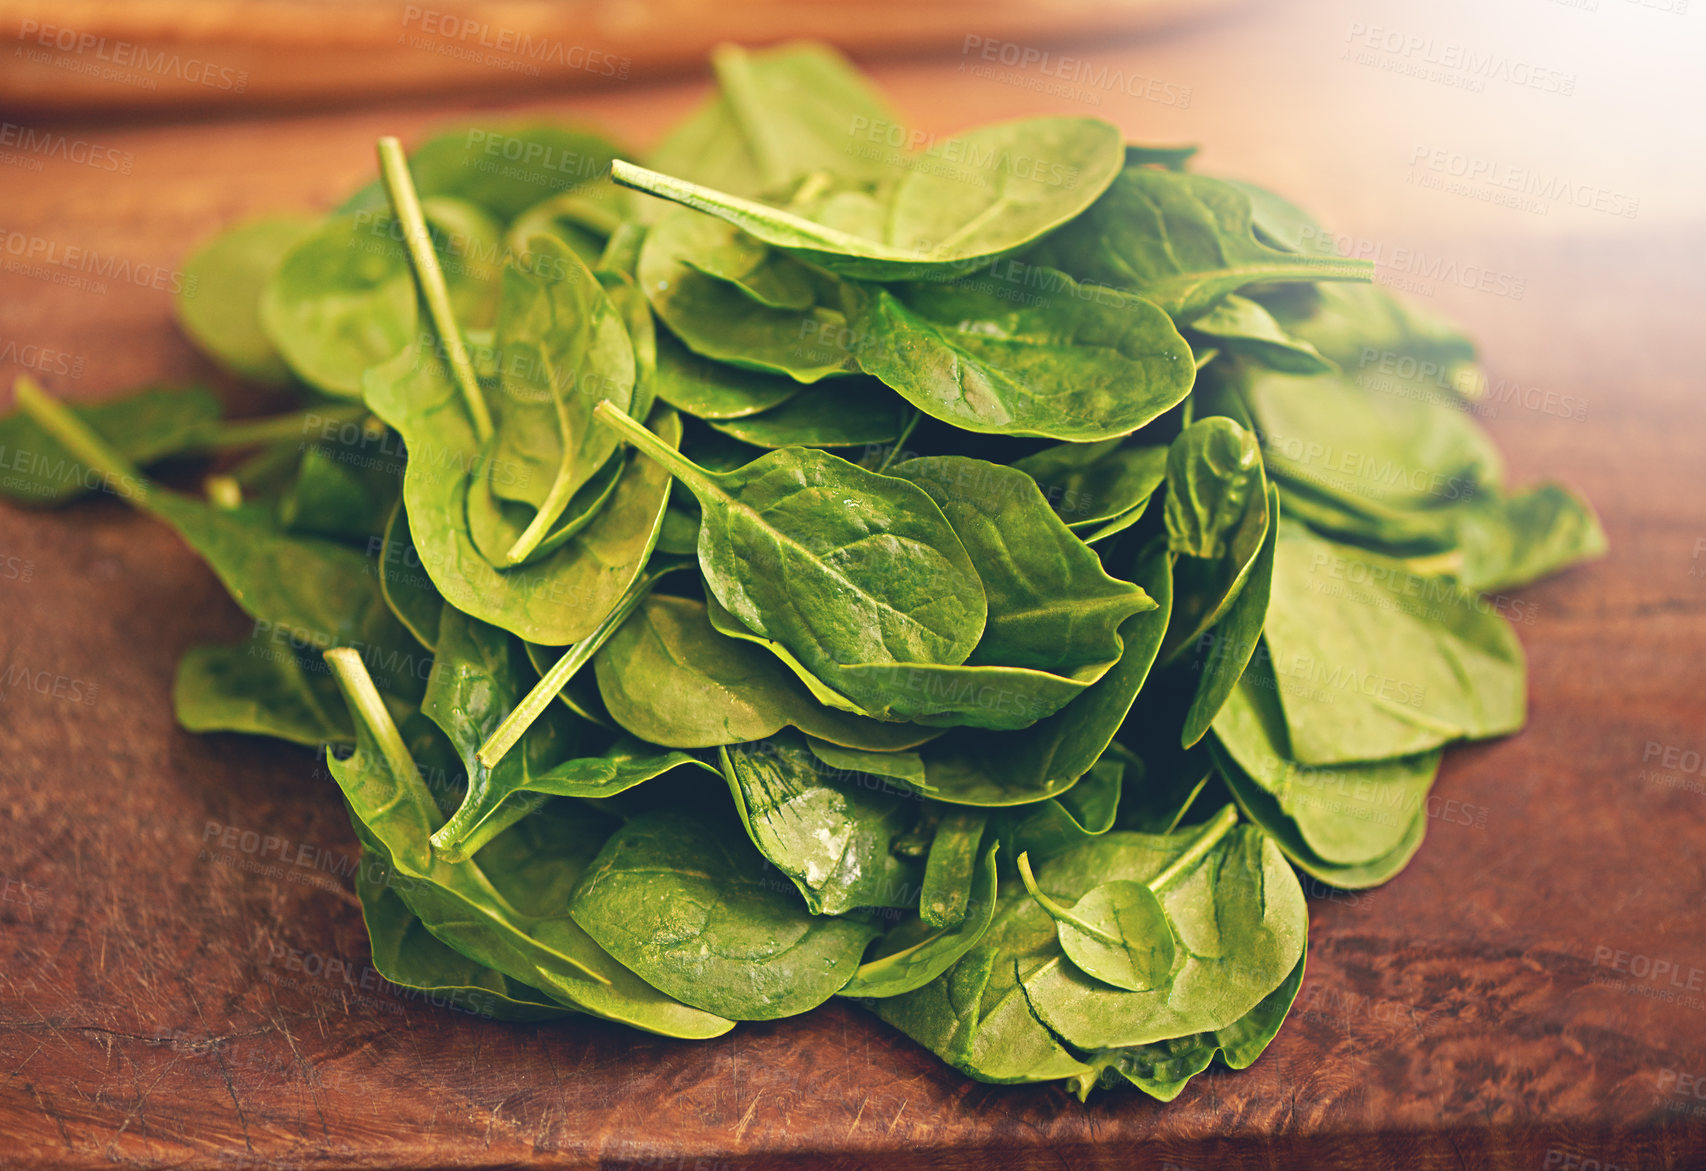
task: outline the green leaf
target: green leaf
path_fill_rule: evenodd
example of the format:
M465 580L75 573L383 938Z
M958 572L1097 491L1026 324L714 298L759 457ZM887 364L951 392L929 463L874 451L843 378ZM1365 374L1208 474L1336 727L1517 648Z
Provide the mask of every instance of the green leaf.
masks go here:
M428 838L440 815L397 729L350 651L328 653L357 724L358 742L354 755L342 760L328 753L328 767L344 794L359 834L382 845L395 875L388 882L436 937L467 957L589 1013L669 1036L709 1037L728 1031L732 1022L684 1005L651 987L601 949L567 914L569 892L594 856L611 824L585 810L562 816L547 811L522 821L487 846L479 861L448 862L433 855Z
M1199 741L1207 731L1238 682L1257 647L1269 607L1280 514L1278 489L1268 484L1268 521L1261 545L1238 592L1221 616L1197 641L1197 686L1181 732L1181 747L1188 748Z
M853 976L864 948L879 932L863 920L809 914L789 885L780 890L761 856L737 829L686 809L652 811L630 820L607 841L574 890L568 909L584 930L649 984L707 1012L738 1020L769 1020L804 1012L828 999Z
M1333 766L1304 766L1294 759L1273 672L1265 660L1254 661L1214 722L1216 743L1246 777L1274 798L1313 858L1336 866L1365 865L1394 853L1409 836L1413 821L1426 818L1428 794L1438 771L1442 755L1440 749L1392 759Z
M879 201L881 212L867 218L881 230L865 235L706 186L619 161L612 166L615 181L717 216L770 245L844 277L884 281L939 279L982 267L1021 248L1077 216L1105 190L1123 164L1123 147L1116 127L1094 118L1052 117L993 124L973 129L940 149L949 157L964 159L963 167L921 166L907 156L893 156L885 180L892 181L892 191Z
M1009 824L1001 834L1017 853L1044 859L1072 848L1113 828L1128 767L1133 771L1134 789L1143 778L1140 767L1131 766L1115 752L1109 751L1065 793L1036 804L1017 807Z
M741 195L755 195L781 188L812 172L828 171L851 178L876 178L884 168L857 149L859 130L880 132L901 123L883 96L839 54L825 44L798 42L757 51L722 44L711 54L718 81L718 93L673 130L646 159L650 167Z
M800 384L788 378L769 375L714 361L694 353L667 332L657 336L657 396L684 413L709 420L738 419L768 411L786 402L800 391Z
M1516 588L1579 561L1604 555L1608 543L1593 509L1566 488L1549 482L1510 496L1483 495L1466 511L1457 534L1462 550L1457 576L1466 589L1483 592Z
M373 967L385 980L403 990L419 993L431 1004L507 1021L540 1021L560 1018L574 1011L541 992L465 956L435 937L388 883L393 874L380 846L372 841L375 857L366 859L356 873L356 886L370 940Z
M404 476L404 500L416 549L434 585L450 605L538 644L561 646L576 642L591 631L640 575L652 548L668 496L669 474L649 461L629 461L607 502L588 525L547 557L504 572L483 557L470 536L466 520L471 479L521 474L518 470L485 463L461 396L441 361L412 348L368 378L367 404L401 434L411 454ZM653 420L666 444L679 441L679 420L667 410Z
M703 509L698 557L708 590L748 628L787 647L809 669L819 674L838 663L960 663L975 647L987 613L983 589L961 543L926 492L905 481L875 474L818 450L791 448L773 452L729 473L712 473L698 466L604 403L597 413L655 463L669 470L691 490Z
M426 649L432 650L436 644L444 602L428 576L413 542L402 500L398 498L386 523L379 555L378 575L382 596L394 615Z
M1264 638L1270 650L1294 755L1301 762L1327 765L1418 753L1458 739L1488 737L1517 730L1525 717L1525 673L1521 648L1505 619L1492 607L1449 580L1419 576L1399 562L1314 537L1297 525L1285 524L1279 534Z
M230 226L197 248L183 263L183 284L174 301L178 321L193 343L209 358L241 378L273 385L289 384L292 374L261 327L259 304L264 284L285 255L316 229L316 221L304 214L255 217Z
M174 713L180 726L191 732L232 732L268 736L314 747L354 741L354 733L328 676L312 674L295 656L289 642L258 634L234 646L206 645L189 648L179 660L172 693Z
M862 963L839 994L843 996L875 999L901 996L929 985L952 967L984 937L993 918L997 903L997 876L995 860L1000 844L992 843L978 862L967 888L964 912L950 925L934 925L924 918L907 919L884 935L876 945L874 956Z
M1297 375L1313 375L1333 372L1338 368L1325 358L1309 342L1289 335L1261 303L1229 293L1206 312L1191 321L1190 329L1227 353L1245 356L1273 369Z
M1052 901L1037 888L1025 855L1020 854L1019 869L1028 893L1056 922L1059 941L1064 954L1084 973L1111 986L1139 993L1168 985L1177 955L1172 930L1159 900L1145 883L1120 879L1097 885L1069 908Z
M1170 549L1179 554L1202 559L1217 559L1229 554L1232 538L1264 486L1260 453L1255 436L1228 417L1210 416L1187 426L1169 447L1165 517Z
M198 450L219 422L220 406L213 394L203 388L178 390L150 389L97 403L66 407L86 426L126 460L142 467L185 452ZM57 505L103 489L123 496L135 495L137 484L112 478L84 463L26 413L16 410L0 417L0 458L6 473L0 480L0 493L19 503L40 506Z
M704 604L690 599L654 594L620 627L592 660L601 695L611 717L630 733L652 743L677 748L699 748L767 739L790 724L824 740L860 747L891 750L913 746L935 735L931 729L877 722L819 706L773 659L757 648L719 634L707 621Z
M724 775L749 838L762 854L796 885L813 914L838 915L860 907L905 907L917 904L923 868L914 860L899 857L891 850L893 839L910 829L920 810L916 798L832 776L796 735L783 735L757 743L732 746L721 753Z
M1190 349L1164 312L1141 298L1080 285L1064 275L1038 270L1045 279L1021 301L977 281L849 290L848 312L860 368L881 379L926 415L974 432L1043 437L1083 442L1123 435L1145 425L1187 397L1195 375Z
M1168 555L1159 542L1137 559L1136 581L1157 603L1157 608L1129 616L1119 629L1123 647L1119 661L1103 676L1055 714L1021 731L998 735L968 732L952 732L922 752L932 796L945 802L984 806L1018 805L1047 800L1067 790L1100 759L1129 712L1153 665L1171 614L1172 597Z
M973 893L974 873L988 818L983 812L969 809L951 809L943 812L931 841L918 903L921 921L931 928L949 928L957 925L966 917Z
M578 189L595 191L608 176L611 159L627 152L598 133L561 123L516 120L474 124L445 131L425 141L410 154L408 168L421 197L451 196L477 206L504 224L558 193ZM339 210L346 212L384 210L387 201L377 180L363 188Z
M661 215L648 232L640 252L637 280L659 318L688 349L706 358L807 383L856 370L838 281L826 275L814 276L815 296L811 306L785 309L766 306L692 265L693 258L725 246L734 230L714 219L683 208Z
M1122 446L1119 438L1089 443L1067 443L1050 447L1014 461L1012 465L1032 477L1062 520L1089 543L1134 525L1165 478L1168 450L1167 446Z
M874 379L847 379L794 396L778 406L759 413L732 419L712 420L709 425L718 432L754 446L771 449L793 446L834 447L869 446L888 443L900 437L912 413L905 401Z
M1019 469L961 456L934 456L907 460L891 468L889 474L918 484L938 506L965 549L984 586L989 614L983 633L966 664L1026 667L1065 674L1119 659L1122 647L1117 629L1131 615L1157 607L1140 586L1108 576L1098 558L1054 513L1033 480Z
M1122 1081L1165 1103L1174 1100L1193 1076L1207 1069L1218 1052L1229 1069L1239 1070L1250 1067L1276 1035L1300 990L1306 956L1300 956L1289 977L1245 1015L1224 1028L1140 1046L1097 1051L1085 1057L1099 1072L1099 1084L1106 1088ZM1082 1101L1097 1082L1087 1078L1076 1085Z
M1371 280L1374 266L1366 261L1300 255L1268 247L1254 236L1249 195L1230 184L1206 176L1128 165L1089 211L1049 238L1026 259L1060 269L1078 280L1106 285L1140 295L1162 307L1177 321L1189 322L1205 314L1220 298L1255 283L1279 281Z
M1302 891L1279 849L1257 829L1240 825L1226 835L1158 896L1179 942L1173 971L1166 985L1140 993L1112 989L1081 972L1057 952L1021 975L1027 999L1039 1018L1066 1042L1084 1049L1123 1048L1226 1027L1246 1014L1285 980L1303 952L1308 920ZM1081 899L1097 886L1116 879L1148 883L1160 876L1200 835L1195 827L1162 838L1115 831L1045 863L1037 878L1042 889L1056 899Z

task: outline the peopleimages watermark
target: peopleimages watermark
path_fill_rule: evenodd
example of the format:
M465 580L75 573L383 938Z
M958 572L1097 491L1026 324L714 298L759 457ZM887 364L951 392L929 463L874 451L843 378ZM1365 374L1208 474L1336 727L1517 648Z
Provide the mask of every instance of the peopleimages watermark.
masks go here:
M1541 215L1548 215L1552 206L1565 205L1627 219L1637 218L1641 198L1594 183L1580 181L1578 176L1549 172L1425 143L1417 143L1411 151L1409 181L1419 186Z
M0 581L15 581L27 583L33 580L36 567L34 560L0 552Z
M1523 57L1399 29L1353 21L1348 26L1342 58L1353 63L1477 93L1484 92L1489 81L1564 97L1574 96L1577 74Z
M0 678L0 697L7 697L19 690L87 706L95 703L100 689L98 684L73 677L51 669L42 669L31 665L14 662L8 664Z
M1483 265L1429 252L1422 248L1334 232L1306 224L1298 235L1304 251L1324 256L1368 260L1376 267L1376 283L1410 292L1431 296L1437 283L1516 300L1524 299L1527 283L1525 278Z
M146 89L156 89L162 77L229 92L242 93L247 89L248 72L172 51L26 18L19 20L18 40L24 44L13 52L30 61Z
M102 294L108 291L104 281L109 280L184 296L194 296L197 280L177 270L135 261L111 253L0 227L0 259L6 271Z
M967 34L962 45L962 61L958 72L1099 106L1104 95L1112 94L1181 109L1189 109L1193 93L1192 87L1106 64L1004 39Z
M84 357L31 342L0 337L0 365L14 365L43 374L59 377L81 378L87 362Z
M544 64L622 80L628 79L633 59L590 46L573 44L469 17L464 13L409 4L404 7L402 24L405 30L418 30L421 35L404 41L411 47L428 49L442 55L538 77Z
M62 160L106 172L127 175L132 173L135 158L132 153L53 130L42 130L7 121L0 121L0 164L36 171L44 170L45 160Z

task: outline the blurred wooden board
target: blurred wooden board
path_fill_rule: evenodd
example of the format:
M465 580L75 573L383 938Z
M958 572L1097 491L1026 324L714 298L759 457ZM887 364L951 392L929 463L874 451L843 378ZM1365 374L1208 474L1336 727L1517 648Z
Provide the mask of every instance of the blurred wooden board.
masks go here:
M1678 175L1675 195L1639 171L1617 172L1645 198L1641 218L1520 215L1419 188L1403 165L1419 140L1501 133L1519 158L1533 109L1588 131L1599 118L1635 125L1604 104L1465 103L1457 130L1425 126L1415 108L1446 100L1401 78L1334 62L1347 22L1372 19L1361 0L1087 54L1190 89L1188 104L1108 99L1093 108L1143 139L1207 142L1207 166L1272 184L1383 253L1382 278L1471 323L1507 396L1489 423L1517 481L1563 477L1601 509L1613 555L1520 594L1531 677L1529 730L1507 741L1449 752L1424 846L1409 870L1383 889L1346 895L1311 886L1311 960L1299 1005L1269 1052L1248 1071L1202 1075L1171 1105L1109 1092L1082 1107L1056 1089L982 1087L849 1005L691 1045L584 1020L538 1028L496 1024L408 1000L374 980L349 876L357 850L332 783L306 750L176 730L167 694L178 655L193 643L240 637L246 623L205 568L168 533L109 499L42 516L0 506L0 1053L0 1167L381 1166L1115 1168L1697 1167L1706 1162L1706 874L1706 780L1685 761L1706 747L1706 398L1700 394L1706 229L1686 157L1659 160ZM468 110L442 103L306 116L150 124L89 120L34 125L118 152L123 172L53 157L0 171L0 381L27 369L68 399L96 399L149 380L201 379L208 369L171 325L168 295L146 282L67 269L66 248L171 271L192 244L234 217L267 208L327 206L368 175L377 134L415 136ZM958 72L955 57L879 67L876 78L927 131L1034 110L1086 111L1088 104ZM591 120L643 145L698 97L698 85L612 91L528 106ZM1521 281L1520 297L1442 278L1411 256L1459 261ZM1586 405L1581 419L1547 411L1563 395Z
M996 41L1010 43L1013 63L1060 41L1100 34L1129 37L1231 7L1240 0L865 0L857 5L828 0L604 0L589 4L550 0L241 0L5 0L0 3L0 102L10 107L67 111L349 102L381 96L515 93L546 86L590 88L700 67L712 46L727 39L750 45L800 37L829 40L856 54L939 49Z

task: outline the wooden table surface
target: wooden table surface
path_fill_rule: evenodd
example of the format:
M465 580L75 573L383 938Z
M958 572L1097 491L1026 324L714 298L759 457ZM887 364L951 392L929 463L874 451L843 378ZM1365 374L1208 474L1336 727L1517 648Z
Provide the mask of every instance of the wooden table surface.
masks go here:
M1081 52L1148 80L1053 93L1037 68L985 75L970 56L872 63L877 80L928 131L1032 111L1096 112L1148 141L1204 141L1206 165L1287 191L1379 261L1380 279L1470 324L1503 398L1490 425L1518 482L1556 474L1601 509L1611 556L1523 592L1531 719L1523 735L1447 754L1425 847L1388 887L1352 895L1311 887L1311 960L1299 1004L1269 1052L1248 1072L1205 1074L1168 1107L1128 1091L1078 1104L1055 1089L973 1084L858 1008L834 1003L800 1020L745 1026L712 1043L672 1043L589 1020L540 1027L497 1024L411 1001L375 983L349 875L356 849L335 788L309 752L233 736L192 737L173 726L168 693L177 656L191 643L240 637L245 621L201 564L167 532L109 499L46 515L0 507L0 1167L174 1166L979 1167L1678 1167L1706 1165L1706 444L1706 226L1697 73L1702 13L1636 0L1417 5L1311 0ZM377 134L416 135L468 108L416 105L218 120L29 124L99 146L121 169L10 148L0 160L0 380L28 369L65 398L96 399L143 382L208 378L141 265L176 266L190 245L233 217L272 207L324 207L368 174ZM696 81L533 101L646 143L701 92ZM129 273L92 280L39 253L77 247L130 262Z

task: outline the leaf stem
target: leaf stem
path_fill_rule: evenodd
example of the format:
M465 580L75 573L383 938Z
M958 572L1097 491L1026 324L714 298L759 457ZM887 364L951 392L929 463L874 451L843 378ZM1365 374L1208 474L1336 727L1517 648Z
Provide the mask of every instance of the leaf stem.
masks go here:
M1055 920L1068 923L1088 935L1112 946L1120 946L1123 941L1121 937L1110 934L1086 922L1075 915L1068 909L1043 894L1036 882L1030 866L1027 852L1017 856L1017 867L1028 894Z
M878 465L874 470L876 474L884 474L901 452L904 446L921 420L921 412L914 407L911 416Z
M1236 807L1228 803L1215 817L1205 824L1202 831L1181 854L1146 884L1157 895L1170 883L1177 879L1193 866L1204 856L1236 825L1238 818Z
M593 412L595 420L615 430L643 454L661 464L673 474L692 487L696 481L701 486L708 486L710 474L673 448L608 400L603 400L596 405Z
M488 769L494 769L567 684L633 612L665 574L681 567L686 562L672 562L647 572L635 582L592 632L567 650L478 749L476 757ZM465 804L435 838L445 836L444 846L448 848L462 831L465 811L472 817L470 803Z
M394 137L380 137L377 147L382 180L393 210L401 226L417 284L449 359L449 363L464 398L478 438L483 444L493 433L493 422L461 333L455 321L447 287L400 141Z
M114 493L146 509L151 485L135 466L65 405L48 394L28 375L20 375L14 383L17 406L31 419L85 466L99 474Z
M359 423L368 417L369 412L365 405L356 404L348 406L334 406L250 420L240 420L224 423L211 431L204 445L206 449L215 451L299 438L309 441L316 426L323 428L327 424Z
M572 498L575 487L574 476L577 466L576 452L573 443L573 430L563 399L554 364L547 355L544 359L546 383L550 387L562 445L562 455L551 486L529 523L505 554L504 559L508 566L518 566L537 549Z

